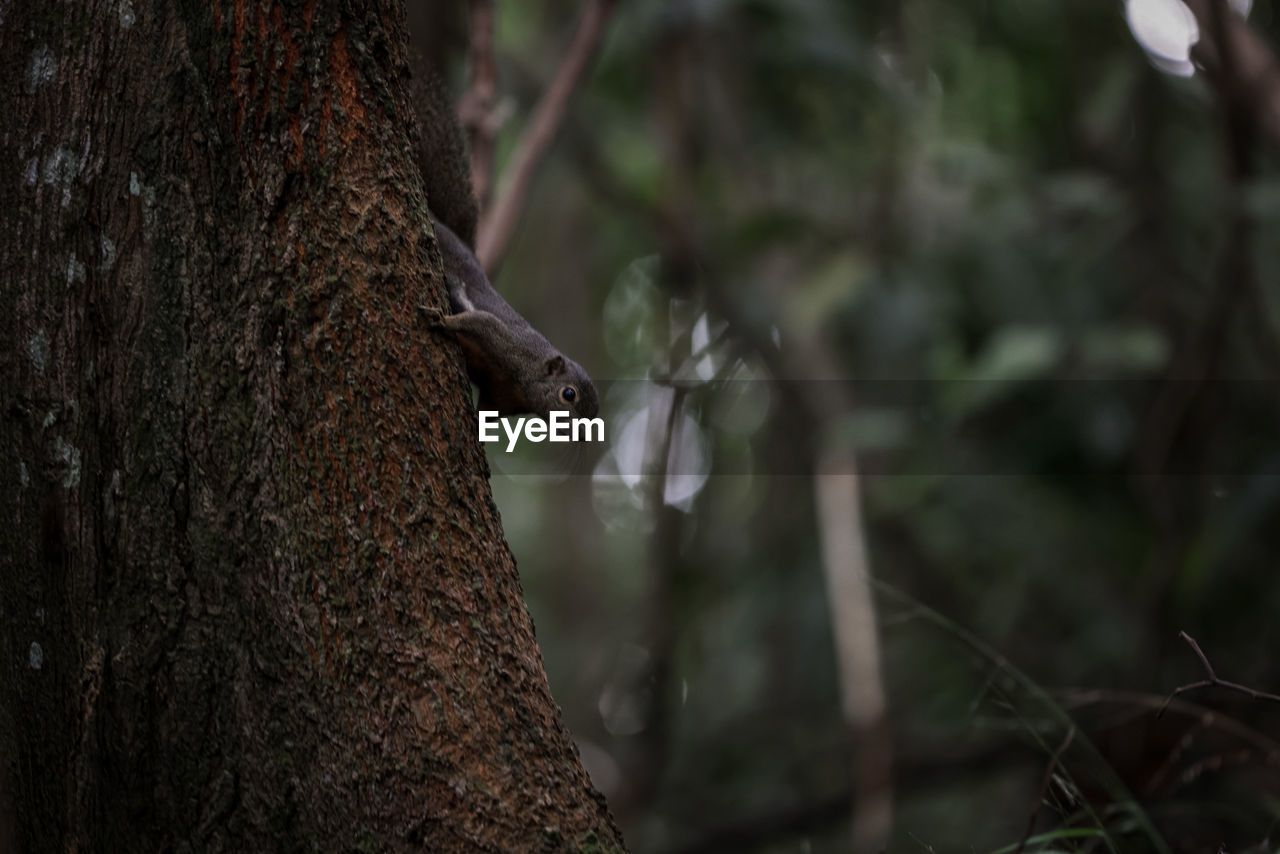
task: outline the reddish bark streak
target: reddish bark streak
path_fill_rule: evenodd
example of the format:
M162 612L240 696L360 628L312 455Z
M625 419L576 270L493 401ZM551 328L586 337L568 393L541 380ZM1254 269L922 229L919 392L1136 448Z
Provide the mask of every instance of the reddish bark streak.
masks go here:
M260 2L255 8L255 21L257 33L255 56L256 60L251 72L249 91L261 90L261 106L255 118L255 137L261 138L264 121L270 111L270 75L267 65L267 53L268 45L273 43L268 34L266 23L266 13Z
M366 117L364 107L358 95L354 71L350 59L345 28L340 28L335 35L332 46L331 57L334 81L346 116L341 132L345 150L352 148L358 135L362 132Z

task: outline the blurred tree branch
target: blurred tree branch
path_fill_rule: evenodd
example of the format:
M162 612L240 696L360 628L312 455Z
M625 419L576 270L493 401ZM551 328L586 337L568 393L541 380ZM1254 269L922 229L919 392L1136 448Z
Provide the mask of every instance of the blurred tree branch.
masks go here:
M881 656L860 498L860 481L854 452L837 439L826 438L815 469L815 490L821 543L844 716L857 740L854 777L857 789L853 802L854 852L882 850L888 840L892 822L892 747L886 719L886 698L880 664Z
M531 120L516 144L499 185L498 194L492 206L483 210L477 236L477 255L490 277L495 276L525 202L533 174L557 132L564 117L570 100L596 51L605 26L616 4L616 0L591 0L584 10L573 39L555 76L536 106Z
M1224 99L1247 108L1259 130L1266 135L1272 145L1280 149L1280 66L1270 48L1246 21L1228 8L1226 0L1184 0L1195 16L1202 37L1192 50L1192 56L1208 73Z
M813 436L821 446L811 461L832 624L844 714L858 745L854 775L857 795L851 795L856 850L879 850L887 841L892 822L892 743L888 728L875 613L859 498L859 478L853 453L827 437L838 419L853 411L853 402L830 388L841 382L834 379L812 397L798 394L795 383L780 383L777 389L792 405L785 408L796 422L797 435ZM837 361L821 341L788 335L805 352L784 356L771 342L769 329L756 329L740 308L740 301L726 292L696 246L692 221L672 199L688 199L687 187L673 187L659 196L667 202L644 203L621 187L597 154L590 136L575 136L579 156L597 191L649 218L666 243L664 258L674 270L698 270L711 306L748 350L761 358L774 377L839 377ZM660 126L665 115L664 163L679 164L684 148L671 138L679 134L666 110L659 109ZM669 83L674 61L665 64ZM779 824L789 826L791 819L783 817ZM675 99L669 84L667 101Z
M1265 134L1273 145L1280 143L1280 69L1269 49L1242 18L1228 8L1226 0L1189 0L1202 35L1194 54L1215 83L1222 109L1231 205L1225 216L1225 237L1202 320L1173 360L1147 421L1146 438L1141 448L1142 469L1155 477L1150 502L1164 527L1175 531L1181 526L1161 487L1170 463L1196 409L1214 408L1207 384L1220 374L1231 324L1241 306L1269 374L1279 366L1280 348L1258 280L1254 252L1256 226L1245 199L1257 171L1254 161L1259 133Z
M734 335L764 362L774 377L803 377L817 382L779 384L795 405L788 408L797 424L797 435L808 437L816 448L809 462L812 472L815 505L843 716L851 736L853 793L850 802L854 852L883 850L892 826L892 743L888 730L878 631L860 500L860 482L854 452L836 433L843 419L853 412L854 403L844 391L844 375L826 337L783 328L782 335L789 345L781 350L771 341L772 330L751 322L743 311L744 295L729 293L698 246L691 159L697 148L689 136L688 114L694 110L682 75L689 74L690 53L677 37L668 42L659 74L658 147L668 167L661 196L667 203L653 211L653 219L668 246L664 256L675 277L698 280L713 310L728 323ZM777 304L763 314L784 327L783 313Z
M738 302L726 294L712 275L704 276L709 297L716 309L768 367L773 377L805 377L816 382L779 384L795 405L788 408L798 423L796 435L808 436L817 446L812 465L820 537L843 714L855 742L852 804L854 852L879 851L887 844L892 825L893 781L893 748L887 720L887 705L880 664L880 645L860 500L860 482L854 452L833 432L855 405L844 393L837 362L822 337L783 333L783 338L794 344L782 350L772 345L768 330L758 329L745 318ZM813 390L813 395L795 392L796 385Z
M458 106L459 118L468 135L470 152L472 185L478 203L484 210L490 201L495 135L507 117L506 112L495 107L496 91L496 64L493 51L494 0L470 0L470 43L469 47L471 84Z

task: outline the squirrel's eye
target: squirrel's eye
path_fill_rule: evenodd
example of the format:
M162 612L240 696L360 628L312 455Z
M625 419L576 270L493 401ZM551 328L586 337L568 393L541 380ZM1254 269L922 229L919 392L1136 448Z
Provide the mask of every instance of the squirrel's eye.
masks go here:
M562 402L572 404L577 399L577 392L575 388L571 386L565 386L560 391L560 398Z

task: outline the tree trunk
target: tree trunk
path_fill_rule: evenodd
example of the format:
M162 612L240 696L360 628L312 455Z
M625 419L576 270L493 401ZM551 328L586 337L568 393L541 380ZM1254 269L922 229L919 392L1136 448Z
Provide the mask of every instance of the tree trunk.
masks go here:
M0 300L0 430L0 851L611 850L622 846L606 807L587 779L552 699L490 490L457 346L427 331L418 304L443 305L439 256L429 232L406 95L402 12L395 3L97 2L58 4L0 1Z

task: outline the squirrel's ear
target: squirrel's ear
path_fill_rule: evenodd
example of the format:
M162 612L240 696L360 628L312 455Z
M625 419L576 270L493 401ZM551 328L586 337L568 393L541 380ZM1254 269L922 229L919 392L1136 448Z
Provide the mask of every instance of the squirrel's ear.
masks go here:
M561 355L557 354L546 362L547 376L554 376L565 373L565 358Z

